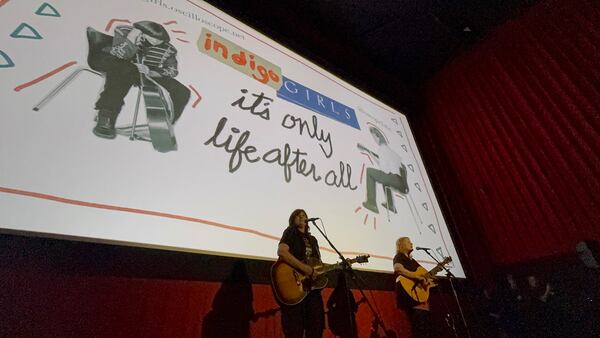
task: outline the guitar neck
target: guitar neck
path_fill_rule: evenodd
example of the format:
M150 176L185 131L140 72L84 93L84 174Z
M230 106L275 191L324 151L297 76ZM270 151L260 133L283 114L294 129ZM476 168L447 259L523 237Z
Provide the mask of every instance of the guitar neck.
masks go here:
M340 269L342 268L342 264L338 263L335 264L327 265L325 265L322 269L322 273L327 273L327 272L335 270Z
M345 264L339 263L334 263L336 264L326 265L322 268L322 272L325 273L333 270L342 269L344 265ZM354 259L350 259L346 261L348 265L351 265L357 261Z
M433 276L435 275L442 270L442 267L439 263L438 265L429 271L429 274Z
M448 263L449 263L450 260L449 259L445 259L445 260L439 263L432 269L429 272L430 275L434 276L443 269L443 266Z

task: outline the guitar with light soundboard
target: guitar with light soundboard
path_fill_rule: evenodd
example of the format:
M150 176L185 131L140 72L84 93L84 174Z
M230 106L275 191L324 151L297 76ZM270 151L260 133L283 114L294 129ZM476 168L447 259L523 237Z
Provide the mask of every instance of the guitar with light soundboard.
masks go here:
M422 303L427 301L429 297L431 288L437 286L436 282L431 278L429 278L425 281L421 281L413 279L400 275L396 279L396 283L401 285L407 296L419 303ZM451 262L453 258L447 257L428 272L425 268L419 266L415 272L419 275L434 276L443 269L443 266Z

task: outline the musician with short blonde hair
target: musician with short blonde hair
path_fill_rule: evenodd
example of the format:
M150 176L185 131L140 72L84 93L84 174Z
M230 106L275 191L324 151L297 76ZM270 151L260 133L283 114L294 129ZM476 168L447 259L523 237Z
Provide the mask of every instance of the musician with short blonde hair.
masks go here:
M408 312L412 325L412 337L434 337L430 323L430 309L428 300L420 302L415 300L407 295L404 289L397 282L397 297L398 305L403 308ZM396 242L396 254L393 260L393 264L395 277L402 276L418 282L426 282L432 277L427 273L420 273L416 271L422 266L413 258L411 254L413 250L413 244L409 237L400 237Z

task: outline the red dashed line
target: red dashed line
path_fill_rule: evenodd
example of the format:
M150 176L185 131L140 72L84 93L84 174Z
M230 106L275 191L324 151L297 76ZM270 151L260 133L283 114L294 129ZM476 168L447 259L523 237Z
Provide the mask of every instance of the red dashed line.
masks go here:
M360 176L360 184L362 184L363 177L365 166L365 164L363 163Z
M368 219L369 214L367 213L365 216L363 223L363 224L367 224L366 223Z
M369 160L371 163L372 166L374 163L370 155L366 153L362 152L360 153L364 155L369 159Z
M20 85L14 88L14 91L18 92L19 91L30 86L42 81L60 72L73 65L77 64L77 62L75 61L71 61L45 74L41 75L41 76L30 81Z
M172 30L170 31L174 33L187 34L185 31L180 30Z
M371 259L372 258L384 259L387 260L392 261L393 259L392 257L386 256L377 255L363 252L356 252L340 251L345 255L360 255L369 254ZM336 254L336 252L330 248L326 248L320 247L320 249L322 252L324 251ZM416 261L422 263L423 261L418 260ZM431 262L435 265L437 263ZM425 261L426 263L430 263L427 261Z
M356 213L362 209L363 208L359 206L359 207L356 208L354 212Z
M280 238L269 234L246 228L224 224L208 220L181 215L160 212L149 210L132 208L106 204L76 200L53 195L27 191L4 187L0 187L0 192L50 201L83 207L99 209L158 217L162 218L173 219L207 225L223 229L228 230L252 234L262 237L274 240L279 240ZM392 257L370 254L371 258L378 258L392 261ZM366 253L360 253L349 251L341 251L346 255L361 255ZM320 247L320 250L335 253L331 248Z
M374 230L377 230L377 221L376 223L377 218L375 217L374 216L373 223Z
M136 214L146 215L164 218L173 219L202 224L229 230L248 233L275 240L280 239L278 237L251 229L216 222L198 218L149 210L125 207L113 205L97 203L65 198L53 195L39 193L20 190L10 188L0 187L0 192L46 200L67 204L91 208L115 211Z
M170 20L172 21L164 22L163 25L177 24L177 21L175 20Z
M196 94L198 98L196 99L192 105L192 108L195 108L199 102L200 102L202 98L198 91L191 85L188 85L189 88Z
M126 19L111 19L108 23L106 27L105 28L105 32L109 32L113 24L113 23L117 22L121 22L130 23L132 22Z
M189 43L189 41L187 40L182 39L178 38L175 39L185 43Z

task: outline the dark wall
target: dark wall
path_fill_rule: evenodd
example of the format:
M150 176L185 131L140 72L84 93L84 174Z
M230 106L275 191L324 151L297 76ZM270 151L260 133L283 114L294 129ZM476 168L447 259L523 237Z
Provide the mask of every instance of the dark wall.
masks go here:
M488 273L495 266L507 266L552 256L562 256L573 252L578 241L585 239L600 239L600 207L598 198L600 170L600 93L598 81L600 77L600 11L597 2L548 0L533 6L522 16L507 23L492 33L479 45L457 57L427 85L425 113L413 119L413 126L430 173L445 207L447 218L461 247L468 267L475 275Z

